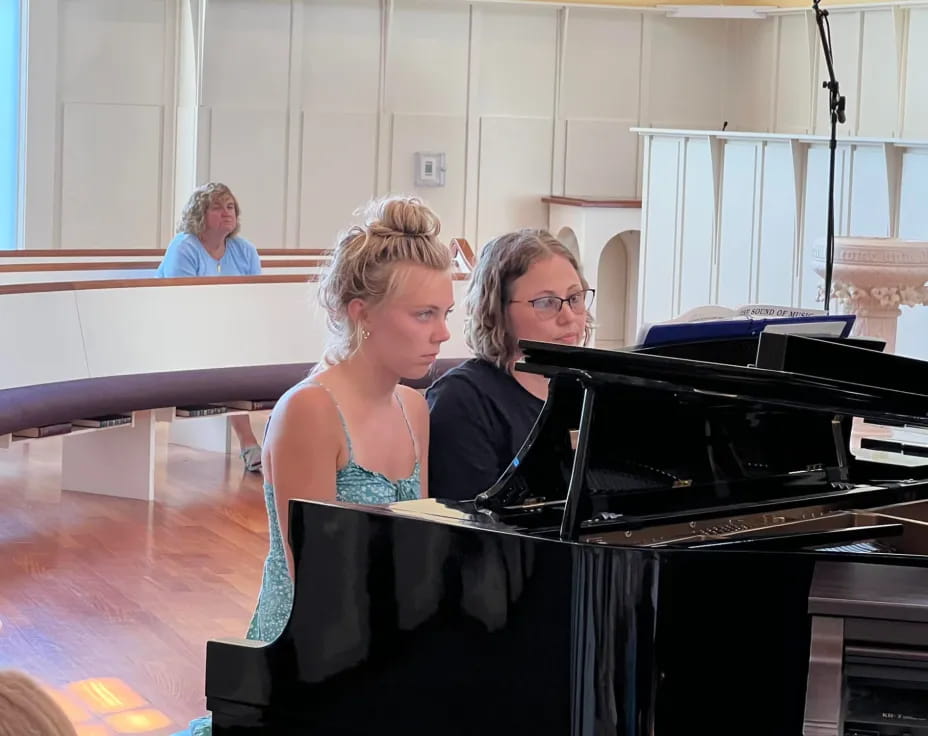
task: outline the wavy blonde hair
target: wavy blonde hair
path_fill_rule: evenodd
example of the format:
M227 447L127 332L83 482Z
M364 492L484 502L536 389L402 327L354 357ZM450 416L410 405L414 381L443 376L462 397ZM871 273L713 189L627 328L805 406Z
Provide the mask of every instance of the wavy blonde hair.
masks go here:
M187 233L199 236L205 229L206 212L213 203L227 195L231 197L235 205L236 219L236 227L226 238L231 238L238 234L240 227L240 218L241 210L237 199L227 185L217 182L210 182L194 190L186 202L177 225L177 233Z
M535 262L555 256L566 258L577 272L584 290L589 287L575 256L565 245L544 229L522 229L499 236L488 242L481 250L471 277L465 300L465 342L476 356L509 372L519 353L516 336L512 332L507 308L513 282L525 274ZM592 335L593 316L587 312L584 344L588 344Z
M399 265L406 264L420 265L438 271L449 271L452 264L451 249L439 240L440 224L438 216L418 198L410 196L391 196L371 201L361 212L363 223L350 228L340 236L332 254L330 265L321 278L318 292L321 305L325 311L329 336L320 364L330 366L349 358L361 344L361 328L348 317L348 305L355 299L363 299L370 307L381 303L394 293L399 284Z

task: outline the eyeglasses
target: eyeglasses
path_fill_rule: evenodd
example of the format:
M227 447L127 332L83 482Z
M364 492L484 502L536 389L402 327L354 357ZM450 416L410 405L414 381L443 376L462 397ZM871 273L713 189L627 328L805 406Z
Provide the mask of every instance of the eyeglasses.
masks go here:
M510 300L510 303L527 303L531 305L540 319L545 320L553 318L560 313L565 303L569 305L574 314L584 314L592 305L595 294L595 289L585 289L574 293L565 298L554 296L545 296L530 300Z

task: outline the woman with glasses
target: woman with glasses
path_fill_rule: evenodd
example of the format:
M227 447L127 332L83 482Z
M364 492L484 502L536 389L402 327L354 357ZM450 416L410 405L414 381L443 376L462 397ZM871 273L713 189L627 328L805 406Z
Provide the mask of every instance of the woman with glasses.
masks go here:
M591 336L592 318L589 310L594 296L570 250L545 230L526 229L496 237L482 248L471 278L465 303L467 344L476 356L449 371L431 386L426 395L430 410L429 494L446 499L467 500L490 487L514 458L534 424L547 396L548 386L546 377L513 370L514 364L522 357L517 344L521 339L584 346Z

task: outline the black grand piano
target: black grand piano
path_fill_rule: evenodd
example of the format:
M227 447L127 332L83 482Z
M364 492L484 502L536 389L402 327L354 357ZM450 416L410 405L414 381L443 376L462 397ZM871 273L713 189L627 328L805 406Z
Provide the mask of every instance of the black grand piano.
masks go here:
M549 398L523 448L496 484L464 504L427 498L381 508L292 501L290 530L295 562L295 599L289 624L275 642L210 641L207 648L206 693L216 736L263 734L485 736L742 736L928 734L928 457L918 429L928 425L928 363L882 353L864 341L766 334L746 340L617 352L526 343L523 369L550 376Z

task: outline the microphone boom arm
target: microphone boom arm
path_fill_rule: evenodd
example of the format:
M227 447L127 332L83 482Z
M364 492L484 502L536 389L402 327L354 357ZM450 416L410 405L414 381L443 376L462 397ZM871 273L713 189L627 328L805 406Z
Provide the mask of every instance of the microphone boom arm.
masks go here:
M813 8L815 12L828 73L829 79L823 82L823 87L829 91L829 108L831 128L829 145L830 151L826 246L825 265L824 305L826 313L830 313L834 252L834 231L835 227L834 200L836 157L837 135L837 124L846 122L845 108L846 104L845 97L840 94L838 81L835 76L828 18L828 11L820 8L820 0L813 0Z

